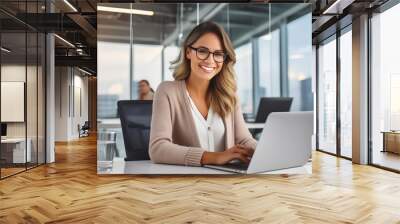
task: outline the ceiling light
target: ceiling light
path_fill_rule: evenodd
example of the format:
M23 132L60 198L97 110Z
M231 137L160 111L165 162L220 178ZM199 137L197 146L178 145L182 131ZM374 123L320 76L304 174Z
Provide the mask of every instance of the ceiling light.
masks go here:
M100 11L112 12L119 13L134 14L141 15L152 16L155 14L153 13L155 12L146 10L130 9L121 8L111 7L101 6L97 6L97 10Z
M79 70L84 73L90 76L93 75L87 71L82 69L78 67L78 71Z
M56 34L53 35L65 43L73 48L75 48L75 45L74 45L65 39L60 36Z
M78 10L69 2L67 1L69 0L64 0L64 1L73 11L78 12Z
M356 0L337 0L327 8L322 14L342 14L344 9L346 8L354 2Z
M6 48L2 47L1 46L1 51L3 51L7 53L10 53L12 51Z
M269 41L272 40L271 34L269 33L261 37L261 39Z

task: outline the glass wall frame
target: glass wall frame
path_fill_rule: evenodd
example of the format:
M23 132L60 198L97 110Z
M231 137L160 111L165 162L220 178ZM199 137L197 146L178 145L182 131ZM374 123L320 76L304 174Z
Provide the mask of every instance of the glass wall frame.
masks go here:
M399 148L399 126L400 122L399 118L400 76L400 67L396 59L400 46L398 40L400 33L396 28L400 10L400 4L396 1L387 1L386 3L377 8L371 13L368 21L370 25L368 34L370 39L369 46L369 99L368 122L369 120L368 141L370 142L368 150L368 163L373 166L398 173L400 173L400 151L394 150Z
M351 94L351 80L352 74L348 69L352 62L348 66L348 61L343 61L346 60L352 59L351 54L351 24L338 31L333 35L319 42L316 47L316 55L317 97L316 108L317 132L316 147L318 151L326 153L350 160L352 160L351 137L345 136L343 134L351 134L351 99L350 102L350 108L349 105L349 100L344 93L349 93L348 87ZM333 86L331 88L334 92L329 100L322 101L321 98L326 91L326 88L322 88L323 80L321 76L321 52L321 48L325 45L335 43L329 54L331 62L331 66L334 70L331 75L334 80ZM326 132L326 127L322 127L320 123L324 121L324 117L320 115L324 109L325 101L329 101L332 111L330 123L334 123L331 127L333 130ZM322 135L330 139L330 144L326 144L321 139ZM345 107L350 115L344 113ZM346 51L344 51L344 47L350 47L350 48ZM348 38L349 34L350 36L350 44Z
M45 0L36 1L2 1L0 4L0 43L1 47L0 62L0 81L2 84L0 87L2 95L0 109L6 116L0 119L2 126L2 142L0 145L0 179L15 175L43 164L46 162L46 100L46 39L44 33L18 19L16 15L17 12L19 17L28 15L27 13L45 13ZM14 120L9 118L10 110L6 111L9 105L7 101L16 98L15 104L22 107L23 110L11 111L16 114L20 111L23 116L16 116ZM16 97L11 95L13 87L15 89ZM14 8L16 11L9 10ZM19 89L20 84L23 88Z

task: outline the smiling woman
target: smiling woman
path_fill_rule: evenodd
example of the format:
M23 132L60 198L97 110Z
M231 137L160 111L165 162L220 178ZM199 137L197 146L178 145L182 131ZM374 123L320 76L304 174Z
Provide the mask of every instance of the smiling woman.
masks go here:
M196 166L210 164L225 164L237 159L248 164L257 143L251 136L245 124L236 95L236 84L233 66L236 61L236 56L228 35L218 24L211 22L206 22L197 26L191 31L182 45L179 57L173 63L175 81L163 82L158 88L154 98L153 111L150 138L150 158L156 163L179 164Z

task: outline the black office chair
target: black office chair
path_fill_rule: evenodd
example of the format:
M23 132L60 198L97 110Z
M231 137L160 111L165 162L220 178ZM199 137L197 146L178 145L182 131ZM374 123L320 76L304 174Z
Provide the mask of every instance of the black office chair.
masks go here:
M292 97L261 97L258 109L254 123L265 123L270 113L275 112L286 112L290 111L291 106L293 99ZM251 130L253 137L255 137L260 133L262 132L262 129L253 129L255 130Z
M125 161L150 160L148 153L150 132L151 119L152 113L152 101L146 100L124 100L122 101L118 101L118 112L120 117L123 137L125 146L126 156Z
M85 137L89 136L90 125L88 124L90 124L89 121L85 121L85 122L80 128L80 125L78 125L79 137L79 138L81 137Z

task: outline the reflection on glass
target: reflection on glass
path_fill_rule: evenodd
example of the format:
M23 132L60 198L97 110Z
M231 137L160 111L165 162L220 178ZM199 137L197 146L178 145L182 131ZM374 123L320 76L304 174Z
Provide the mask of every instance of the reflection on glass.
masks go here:
M319 69L318 73L319 77L319 83L318 87L319 95L319 140L318 138L319 145L319 149L332 153L336 153L336 40L332 40L332 41L320 46L318 50L319 50Z
M341 155L351 158L352 156L352 34L351 30L342 35L340 38L340 78L340 103L341 101L340 109L341 131Z
M398 26L398 21L400 21L400 6L399 4L382 13L374 15L372 19L372 50L375 54L372 54L372 75L371 86L372 92L371 96L372 136L372 163L400 171L400 133L396 132L388 135L389 141L384 141L384 137L382 132L400 131L400 106L399 102L400 94L400 64L398 60L398 54L400 51L400 46L398 41L400 37L400 33L398 29L393 29ZM386 145L382 144L386 142Z

